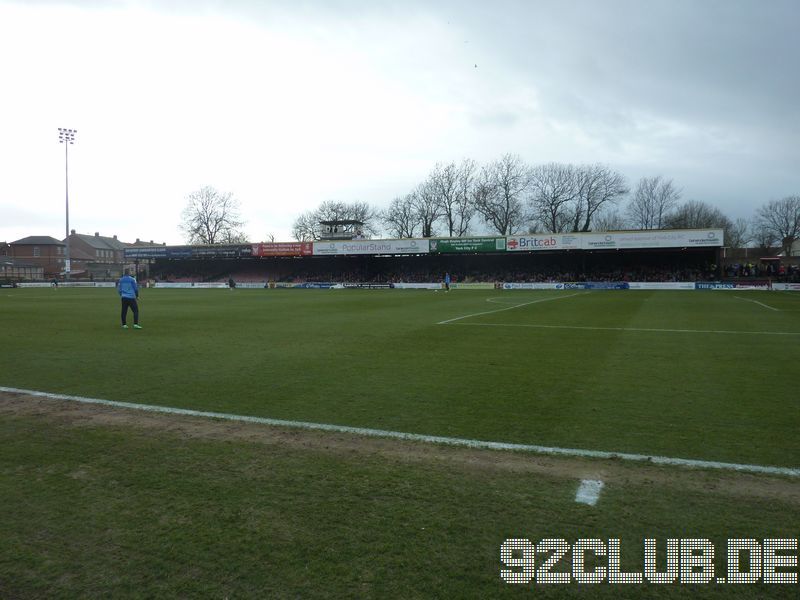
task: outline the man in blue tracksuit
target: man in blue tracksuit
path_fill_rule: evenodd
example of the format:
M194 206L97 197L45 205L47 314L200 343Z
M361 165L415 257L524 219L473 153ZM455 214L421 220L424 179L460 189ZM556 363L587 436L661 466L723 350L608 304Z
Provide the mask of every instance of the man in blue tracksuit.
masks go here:
M138 329L142 328L139 324L139 313L137 300L139 295L138 286L135 279L126 271L117 283L117 289L121 299L121 314L122 328L127 329L127 312L130 307L133 312L134 323L133 328Z

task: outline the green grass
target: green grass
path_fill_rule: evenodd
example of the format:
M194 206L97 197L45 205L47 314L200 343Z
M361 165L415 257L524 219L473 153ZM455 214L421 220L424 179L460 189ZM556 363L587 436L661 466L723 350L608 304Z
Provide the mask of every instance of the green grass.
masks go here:
M468 438L800 467L796 384L800 336L764 333L800 333L800 295L772 293L683 292L470 292L251 290L144 290L141 306L143 330L120 330L114 290L3 290L0 294L0 325L7 357L0 364L0 386L178 407ZM460 451L406 444L387 452L339 449L324 433L311 434L317 443L262 443L225 435L185 435L180 418L161 426L92 423L39 408L19 412L0 406L0 598L191 597L413 597L676 598L688 594L711 598L797 597L797 586L508 586L500 580L499 548L505 538L622 538L624 568L641 571L643 538L703 537L716 543L718 568L724 571L726 538L800 537L800 482L791 480L594 461L561 473L536 473L503 461L538 459L494 452L480 465ZM601 477L608 481L596 508L574 503L575 490L581 477Z
M299 597L450 598L524 597L677 598L689 592L700 598L796 597L797 586L641 585L630 586L506 585L500 578L499 548L506 538L528 538L535 543L546 537L622 539L623 569L641 572L643 538L695 537L710 538L718 549L717 572L725 574L725 540L729 537L798 537L799 504L714 493L719 474L695 473L700 485L688 489L647 480L608 486L596 508L574 503L576 480L433 460L406 461L381 454L330 452L322 446L307 448L187 437L176 431L108 426L76 426L40 417L6 415L0 422L0 494L4 504L0 516L0 597L231 598Z
M160 405L478 439L795 467L800 465L800 413L797 409L797 366L800 362L800 296L782 293L690 292L595 292L566 297L573 292L470 292L251 290L144 290L141 304L143 331L119 329L118 300L113 290L6 290L0 297L0 325L13 353L0 367L0 385ZM793 336L530 327L555 326L798 333ZM441 321L542 299L552 300L437 325ZM780 310L771 310L747 300L756 300Z

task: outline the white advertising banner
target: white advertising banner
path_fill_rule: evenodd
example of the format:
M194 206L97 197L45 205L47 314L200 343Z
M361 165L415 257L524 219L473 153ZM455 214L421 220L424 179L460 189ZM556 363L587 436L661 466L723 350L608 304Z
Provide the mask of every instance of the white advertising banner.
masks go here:
M634 290L694 290L696 287L694 282L629 282L629 289Z
M581 248L580 241L580 234L569 233L571 234L539 234L523 235L507 237L506 245L507 251L530 251L553 250L576 250Z
M495 283L491 282L476 282L474 283L451 283L451 289L460 289L481 290L485 290L496 289Z
M521 282L517 283L511 282L505 282L502 287L507 290L547 290L564 289L564 283L531 283Z
M630 249L699 247L721 247L723 243L723 229L705 229L703 230L658 230L600 233L540 234L513 236L507 237L507 250L511 252L516 251L538 251Z
M223 289L229 287L227 283L221 282L195 282L197 283L189 282L156 282L154 285L155 288L169 288L173 289L177 288L184 289Z
M661 230L606 233L589 233L581 235L581 246L583 250L606 249L635 249L658 248L697 247L721 247L723 243L723 231L719 229L709 229L707 230Z
M112 288L116 287L116 282L96 282L70 281L60 280L58 283L58 287L79 287L84 288L93 287L107 287ZM34 287L55 287L51 281L47 282L21 282L17 284L19 288Z
M773 283L773 290L786 291L800 291L800 283Z
M395 289L440 289L444 286L440 283L435 282L429 283L409 283L399 282L394 284Z
M313 255L359 255L398 254L428 254L430 249L430 241L426 239L403 239L399 240L372 240L322 241L313 243Z

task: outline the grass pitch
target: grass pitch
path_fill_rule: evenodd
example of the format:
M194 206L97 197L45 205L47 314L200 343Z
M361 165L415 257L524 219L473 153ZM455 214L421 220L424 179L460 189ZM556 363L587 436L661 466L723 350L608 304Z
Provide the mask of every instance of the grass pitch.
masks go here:
M30 399L0 399L0 533L0 597L492 597L496 596L605 597L796 597L797 586L680 586L509 586L500 580L499 548L505 538L622 538L624 569L641 570L643 537L708 537L721 549L726 538L800 537L800 482L791 479L596 461L560 461L527 455L438 448L392 441L379 442L321 433L270 433L274 429L166 416L137 419L112 410ZM778 293L678 292L470 292L251 290L143 290L141 331L120 330L114 290L5 290L0 297L0 325L8 356L0 365L0 385L132 402L477 439L793 467L800 466L796 391L800 333L800 296ZM607 481L596 507L575 503L576 488L583 477Z
M0 385L148 404L475 439L794 467L800 465L800 413L797 409L797 366L800 362L800 297L785 293L668 292L492 292L244 290L145 290L142 294L142 331L119 329L118 300L113 290L12 290L0 297L2 328L12 343L13 358L0 366Z

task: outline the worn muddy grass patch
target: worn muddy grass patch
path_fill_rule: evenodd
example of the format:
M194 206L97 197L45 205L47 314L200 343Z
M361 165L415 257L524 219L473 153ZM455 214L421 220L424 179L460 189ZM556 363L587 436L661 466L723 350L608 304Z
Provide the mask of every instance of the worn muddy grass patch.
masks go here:
M617 464L613 461L575 461L449 448L310 432L293 432L166 415L142 415L104 408L6 398L0 404L0 495L5 503L0 515L0 597L126 596L131 597L285 597L400 596L486 597L535 593L537 597L619 597L620 590L611 586L509 586L500 580L499 548L505 538L622 538L624 568L640 571L644 537L704 537L722 548L727 537L797 537L800 507L796 501L797 483L792 480ZM795 597L797 586L692 586L692 593L708 597ZM576 505L574 498L580 476L592 473L607 479L597 506ZM677 585L624 587L626 597L678 597L687 589Z

